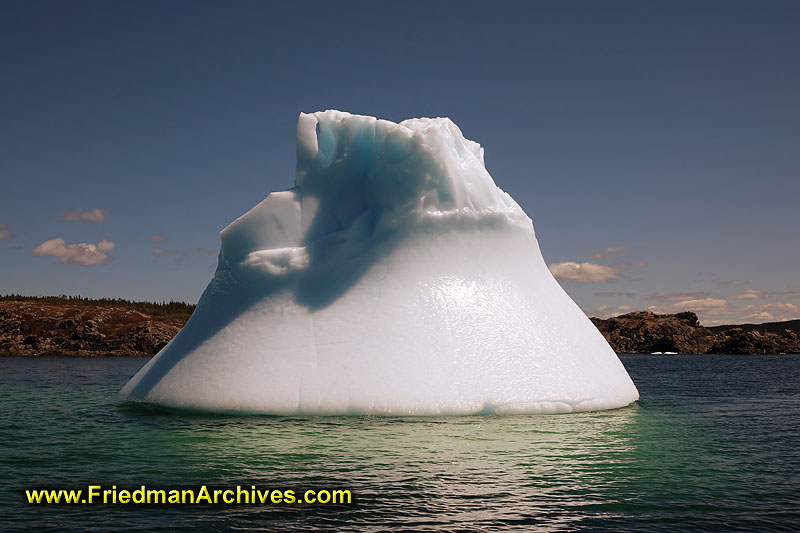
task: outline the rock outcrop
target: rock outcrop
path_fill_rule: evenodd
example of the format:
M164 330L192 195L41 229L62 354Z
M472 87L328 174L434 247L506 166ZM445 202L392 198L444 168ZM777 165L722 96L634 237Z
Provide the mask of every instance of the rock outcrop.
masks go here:
M117 307L105 307L89 305L72 305L45 303L33 301L0 301L0 356L153 356L174 337L183 325L184 318L156 318L139 311Z
M693 312L660 315L647 311L638 311L607 319L590 318L617 353L635 353L674 352L684 354L767 354L800 353L800 337L796 332L786 329L779 333L767 330L775 328L763 328L761 332L755 327L729 327L710 329L700 325L697 315Z

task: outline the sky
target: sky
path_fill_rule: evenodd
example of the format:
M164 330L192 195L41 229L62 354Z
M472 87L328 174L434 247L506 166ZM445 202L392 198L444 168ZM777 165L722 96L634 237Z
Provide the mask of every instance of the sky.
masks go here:
M659 312L697 311L704 325L800 319L800 3L775 1L523 2L381 2L39 1L2 2L0 37L0 293L57 294L196 302L212 275L219 246L218 232L272 191L293 186L297 114L333 108L397 121L420 116L448 116L485 149L487 170L532 218L545 260L562 285L588 315L604 317L644 308Z

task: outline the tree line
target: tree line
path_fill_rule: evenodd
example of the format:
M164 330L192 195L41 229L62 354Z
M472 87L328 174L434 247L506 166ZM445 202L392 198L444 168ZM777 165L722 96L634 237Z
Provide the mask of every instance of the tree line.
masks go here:
M106 298L96 299L79 296L68 295L50 296L26 296L18 294L0 295L0 301L10 301L39 302L45 304L79 306L116 307L138 311L154 317L169 318L188 318L195 309L196 305L174 300L160 302L134 301L118 298Z

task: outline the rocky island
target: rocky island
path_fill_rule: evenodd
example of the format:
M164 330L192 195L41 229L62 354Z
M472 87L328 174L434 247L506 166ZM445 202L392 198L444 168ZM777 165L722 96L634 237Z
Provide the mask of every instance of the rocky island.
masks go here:
M156 303L109 299L96 300L77 297L30 297L12 295L0 297L0 357L19 356L75 356L79 357L114 356L153 356L173 338L192 314L195 306L179 302ZM772 323L703 327L694 312L661 315L646 311L638 311L606 319L590 318L617 353L633 353L674 352L684 354L768 354L800 353L800 320Z

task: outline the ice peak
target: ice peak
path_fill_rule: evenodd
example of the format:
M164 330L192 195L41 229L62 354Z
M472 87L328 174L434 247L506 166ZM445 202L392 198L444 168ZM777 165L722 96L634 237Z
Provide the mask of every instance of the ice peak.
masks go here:
M447 117L429 118L415 118L396 123L370 116L356 115L336 110L327 110L308 114L301 113L298 121L297 134L297 150L298 174L308 164L316 159L324 169L336 159L373 155L389 157L396 164L410 157L413 151L423 146L430 148L445 148L463 157L465 152L471 153L480 165L484 166L482 147L476 142L466 139L456 124ZM371 141L376 154L363 154L363 143Z
M460 129L448 118L415 118L398 123L332 110L309 114L301 113L297 128L297 175L294 189L273 193L221 232L223 258L233 265L261 265L269 258L282 257L282 264L270 263L266 270L273 273L288 272L305 261L286 259L288 252L334 236L338 242L358 242L401 228L410 228L421 223L441 225L509 223L532 231L531 221L509 195L497 187L484 166L483 149L479 144L464 137ZM281 252L260 253L267 250L285 250Z
M426 212L434 212L467 209L478 211L489 209L508 209L510 198L497 187L484 166L483 149L479 144L464 137L460 129L448 118L419 118L406 120L400 123L333 110L308 114L302 113L299 118L297 132L297 186L312 194L324 190L328 194L332 185L342 192L358 190L364 193L368 201L382 209L409 210L420 207Z

